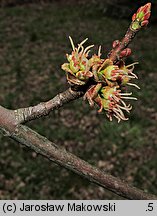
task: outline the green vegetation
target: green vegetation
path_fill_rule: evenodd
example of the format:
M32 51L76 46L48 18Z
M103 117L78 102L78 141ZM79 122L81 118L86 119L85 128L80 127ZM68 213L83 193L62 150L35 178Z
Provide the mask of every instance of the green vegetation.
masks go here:
M59 66L65 62L65 54L71 52L71 47L68 38L69 34L77 44L88 36L90 44L96 44L93 52L97 50L99 44L103 46L104 57L107 54L111 47L113 40L122 38L129 24L128 20L119 20L103 16L100 10L91 5L55 3L43 6L37 5L22 6L0 9L0 104L12 109L36 104L41 101L46 101L67 88L66 78L64 73ZM118 123L114 121L110 123L103 114L99 114L94 110L90 108L87 102L80 99L71 103L43 118L27 124L31 127L54 142L104 170L152 193L157 193L157 161L156 157L157 143L157 137L156 133L157 129L157 105L156 100L157 84L157 75L156 64L157 52L155 48L157 45L157 41L155 36L157 32L156 27L150 24L149 27L138 34L131 45L133 52L130 62L140 61L140 65L136 66L135 73L139 76L138 85L142 88L137 93L134 89L135 95L139 98L137 102L133 102L133 110L131 113L129 121ZM76 175L54 164L41 156L37 155L29 149L21 146L17 143L7 138L0 135L0 199L117 199L119 197L94 185L89 183Z

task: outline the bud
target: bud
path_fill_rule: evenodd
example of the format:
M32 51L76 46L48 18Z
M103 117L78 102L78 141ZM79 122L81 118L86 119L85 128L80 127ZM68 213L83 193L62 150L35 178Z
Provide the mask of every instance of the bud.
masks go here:
M136 13L132 16L132 22L130 28L131 26L131 29L135 31L140 29L141 27L146 26L147 26L149 22L148 20L150 16L151 12L151 3L147 3L147 4L139 8Z
M114 42L113 40L112 47L114 48L120 45L120 41L119 40L115 40Z
M92 45L85 48L83 46L87 39L78 44L78 47L75 47L71 37L70 40L73 50L71 54L67 56L68 63L64 63L61 68L66 71L68 83L72 86L82 86L90 83L89 88L84 95L84 99L88 100L90 106L94 106L95 103L99 108L98 113L104 111L109 119L111 121L114 116L119 122L122 120L129 120L125 116L125 112L129 113L132 108L130 104L128 105L123 101L131 99L136 100L138 99L131 97L132 93L128 93L126 88L124 89L127 85L132 86L139 88L135 83L129 82L133 79L137 78L136 74L133 73L135 63L126 66L123 60L119 60L116 64L110 59L101 59L101 47L99 47L98 54L95 54L90 57L88 55L90 48L94 46ZM120 58L126 57L131 54L131 48L125 48L120 54ZM115 41L113 44L114 48L119 46L119 41ZM87 84L88 80L91 81Z
M131 55L131 49L129 48L125 48L120 54L119 56L120 58L127 57Z

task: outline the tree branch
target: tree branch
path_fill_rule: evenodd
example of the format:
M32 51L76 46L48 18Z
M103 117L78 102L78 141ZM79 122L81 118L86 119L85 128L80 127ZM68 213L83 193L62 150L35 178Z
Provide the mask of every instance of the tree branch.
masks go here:
M115 45L108 55L108 56L113 62L117 62L119 59L121 52L125 49L126 49L129 44L135 36L138 31L143 27L147 26L149 22L149 19L151 11L151 3L148 3L138 9L136 13L132 16L132 21L125 35L121 41L116 41L118 42L117 46L115 43Z
M56 96L52 99L46 102L39 103L38 105L32 106L25 108L20 108L13 111L11 109L10 113L16 118L16 124L19 124L24 123L37 118L47 115L53 110L58 108L65 104L82 96L89 88L93 83L93 79L89 79L87 83L84 85L80 87L76 85L73 86L64 92L61 93ZM122 52L123 52L139 30L140 30L142 26L146 25L146 22L148 25L148 21L150 14L151 3L148 3L142 7L138 9L137 13L133 14L132 21L124 37L121 42L119 41L118 40L118 44L114 45L114 48L109 52L108 57L108 58L114 62L118 61L121 56ZM142 11L144 16L139 19L138 14L138 13ZM124 51L123 56L124 57L126 53ZM142 23L141 21L140 19L142 19ZM143 23L144 21L144 24L140 24Z
M118 59L120 54L129 44L135 36L137 32L138 31L134 31L129 27L125 35L121 41L119 45L112 49L108 55L109 59L113 61L114 62L116 62Z
M34 119L40 118L40 117L48 115L52 110L57 109L64 105L65 104L78 98L82 96L83 96L84 92L82 91L75 91L70 88L65 91L57 95L52 99L46 102L42 102L37 105L28 107L26 108L20 108L13 111L16 119L16 124L24 123Z
M68 152L63 148L58 147L57 145L50 141L46 138L40 135L26 126L21 125L17 125L14 116L10 115L8 110L0 106L0 130L8 136L22 144L27 146L34 150L38 153L46 157L52 161L72 171L94 183L103 187L119 195L128 199L157 199L155 195L148 194L136 188L129 185L123 181L118 178L112 176L91 165L83 160L72 154Z
M40 135L34 131L27 127L20 124L49 114L53 110L60 107L65 104L82 96L86 91L92 83L92 78L87 84L80 89L73 90L70 88L64 92L59 94L52 99L46 102L43 102L35 106L25 108L21 108L16 110L10 110L3 108L5 107L0 106L0 130L1 132L22 144L26 145L34 150L38 153L46 157L52 161L72 171L94 183L103 187L119 195L128 199L157 199L157 196L146 193L143 191L129 185L120 179L108 174L93 166L62 148L60 148L46 138ZM116 62L124 50L128 45L139 29L143 26L148 24L148 19L150 15L150 8L151 4L149 3L139 9L136 14L133 15L132 22L126 34L120 43L119 41L117 46L114 43L114 47L109 54L109 58L114 62ZM141 11L143 11L143 17L141 17Z
M37 118L47 115L53 110L58 108L65 104L82 96L86 91L93 83L93 79L89 79L87 83L83 86L81 86L81 90L77 85L72 86L73 90L70 88L64 92L59 94L49 101L40 103L37 105L25 108L21 108L14 110L14 114L16 119L16 124L24 123ZM123 51L123 57L128 55L127 54L126 48L135 36L138 31L145 25L148 24L148 21L150 14L151 3L148 3L142 7L138 9L137 13L133 14L132 21L125 35L121 41L116 41L114 46L112 50L108 53L108 58L114 62L114 63L118 61L122 56L121 55ZM143 13L143 18L139 19L138 14L138 13L142 11Z

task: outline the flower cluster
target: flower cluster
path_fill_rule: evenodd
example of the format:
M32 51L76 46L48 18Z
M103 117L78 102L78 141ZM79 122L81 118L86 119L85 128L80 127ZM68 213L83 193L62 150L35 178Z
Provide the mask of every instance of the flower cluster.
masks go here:
M71 37L69 37L73 50L71 54L69 56L67 53L67 59L69 63L66 63L62 65L62 69L66 71L67 73L67 79L70 84L80 85L84 85L89 78L93 76L93 74L90 70L91 66L90 62L88 59L88 54L90 50L90 48L94 46L94 45L89 46L84 49L83 44L89 39L86 39L79 44L77 49L75 46Z
M97 56L95 53L90 59L89 54L90 48L94 46L92 45L85 48L84 49L83 44L88 40L86 39L79 44L77 48L75 46L70 36L70 40L73 50L71 54L67 56L68 63L64 63L61 68L66 71L68 81L70 85L85 85L90 79L92 84L87 91L83 97L88 100L91 107L96 103L99 107L98 113L104 111L111 122L113 115L120 123L120 120L129 120L125 117L124 112L129 113L132 108L130 104L128 105L123 101L126 99L131 99L135 100L137 98L131 97L131 93L126 92L126 85L135 86L133 87L140 88L136 84L129 82L133 79L138 78L133 72L135 63L126 66L123 60L121 59L115 64L109 59L101 59L101 48L100 46ZM127 56L131 53L130 49L127 53Z
M136 62L129 65L126 65L124 61L124 57L128 57L131 53L131 49L127 47L131 40L135 35L136 32L142 27L148 24L151 11L151 3L148 3L138 9L136 13L132 17L132 21L130 26L122 41L116 40L112 43L113 48L108 55L108 59L103 59L101 56L101 46L99 47L98 54L95 54L90 57L89 56L90 49L95 45L91 45L84 48L84 44L88 39L83 40L76 48L71 37L69 37L73 50L71 54L67 54L68 63L63 63L62 68L66 73L68 82L72 86L85 86L87 87L82 89L88 89L84 95L84 99L87 99L91 107L96 103L99 107L98 113L104 111L111 122L114 116L119 122L122 120L128 120L124 113L129 113L132 108L131 104L126 104L124 100L137 100L137 98L131 96L133 92L127 92L127 86L133 86L140 90L140 87L131 81L138 78L134 72L134 65L138 63Z

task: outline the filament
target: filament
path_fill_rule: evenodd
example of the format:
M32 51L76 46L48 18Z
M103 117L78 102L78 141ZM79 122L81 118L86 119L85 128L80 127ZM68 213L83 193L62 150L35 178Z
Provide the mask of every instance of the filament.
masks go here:
M135 79L137 77L133 76L129 76L128 74L128 78Z
M130 106L125 107L118 105L118 107L128 112L129 114L130 112L130 111L132 108L132 106L128 107Z
M140 89L140 87L133 83L127 83L128 85L133 86L139 89Z
M118 116L121 118L123 118L124 115L122 113L122 116L120 112L119 114L119 112L115 107L113 110L116 114Z
M121 116L115 109L114 111L120 119L124 120L128 120L129 119L125 117L123 113L123 116Z
M133 97L124 97L126 96L120 98L125 99L137 100L137 98Z
M128 68L132 66L133 66L134 69L134 65L136 65L140 63L138 62L134 62L134 63L127 65L126 68Z
M114 95L112 96L115 101L118 102L119 102L120 99L116 96Z
M110 121L112 121L112 118L111 114L107 114L109 113L106 114Z
M120 93L121 96L125 96L126 95L127 96L132 95L132 92L128 93Z
M137 80L138 78L138 76L131 71L129 71L129 74L133 75Z
M75 51L75 47L72 39L70 35L69 38L73 51Z
M101 44L98 49L98 55L100 58L101 54Z
M123 107L127 107L126 103L122 100L120 98L120 102L125 106Z
M122 110L121 111L118 107L113 109L116 110L123 118L124 116L124 114Z
M91 46L86 47L83 53L84 55L87 51L87 50L95 46L93 45L89 45Z
M118 121L118 123L122 120L117 116L114 114L113 115Z
M77 49L77 53L81 47L80 55L81 54L84 52L84 47L82 45Z
M89 38L87 38L85 39L79 44L78 45L78 52L80 48L88 39Z

